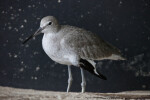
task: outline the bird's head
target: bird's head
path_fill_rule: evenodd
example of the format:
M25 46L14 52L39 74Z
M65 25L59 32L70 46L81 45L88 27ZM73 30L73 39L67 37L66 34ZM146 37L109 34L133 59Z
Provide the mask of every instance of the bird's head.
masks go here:
M42 19L40 23L40 27L36 32L26 39L23 43L24 44L29 40L35 36L40 34L41 33L47 34L48 33L55 33L59 30L60 26L56 18L52 16L47 16L43 18Z
M51 33L49 32L53 33L57 32L59 27L59 24L56 18L52 16L47 16L43 18L40 23L40 28L42 28L42 31L40 32L45 33Z

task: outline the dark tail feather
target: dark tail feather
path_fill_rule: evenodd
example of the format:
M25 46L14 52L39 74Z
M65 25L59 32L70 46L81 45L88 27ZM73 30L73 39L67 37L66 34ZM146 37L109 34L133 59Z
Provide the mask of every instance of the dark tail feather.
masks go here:
M86 60L82 59L80 59L80 67L88 71L98 77L104 80L107 80L107 78L95 69L93 65ZM95 71L96 71L96 72L95 73Z

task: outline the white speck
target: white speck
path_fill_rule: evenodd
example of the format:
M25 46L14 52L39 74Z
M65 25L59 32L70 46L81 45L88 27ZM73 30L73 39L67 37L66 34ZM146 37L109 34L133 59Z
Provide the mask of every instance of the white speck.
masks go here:
M10 30L13 28L10 26L7 28Z
M121 1L119 2L120 6L123 2Z
M35 55L39 54L36 50L33 54Z
M31 80L32 79L35 77L31 76Z
M142 85L142 88L146 88L146 85Z
M28 45L27 43L25 46L26 48L30 46Z
M90 14L89 10L87 13L88 14Z
M16 54L14 54L14 58L17 58L19 56Z
M37 77L34 77L35 80L37 80Z
M31 79L33 79L37 80L37 77L35 77L31 76Z
M102 25L102 23L99 23L98 26L101 27Z
M78 2L80 3L82 1L79 0Z
M37 37L33 37L33 40L37 39L35 38Z
M16 28L13 29L17 32L18 32L18 29Z
M3 14L6 12L4 11L0 12Z
M12 23L9 22L6 24L10 25Z
M11 15L10 19L13 20L16 18L12 16Z
M37 68L36 66L36 71L39 71L40 69L39 65Z
M18 11L22 11L22 9L18 9Z
M47 6L48 5L44 4L44 7L47 8Z
M37 20L40 20L42 18L37 18Z
M26 64L24 67L25 68L27 68Z
M85 16L82 15L79 17L83 18Z
M9 57L12 57L12 54L10 53L8 53Z
M128 48L125 48L125 51L128 51Z
M24 70L24 68L22 68L18 71L23 72Z
M8 8L13 9L13 7L11 6Z
M61 3L61 0L58 0L58 3Z
M137 78L139 76L139 72L136 72L135 75Z
M116 42L117 41L120 39L116 38Z
M33 9L35 6L36 5L32 5Z
M31 8L31 5L28 5L28 8Z
M24 28L24 25L21 25L20 28Z
M3 75L7 75L8 74L4 71L1 71Z
M65 74L66 70L64 68L62 72L64 72Z
M21 61L21 65L22 64L25 62Z
M22 42L24 40L21 38L18 39Z
M24 23L27 23L27 21L28 20L24 19Z

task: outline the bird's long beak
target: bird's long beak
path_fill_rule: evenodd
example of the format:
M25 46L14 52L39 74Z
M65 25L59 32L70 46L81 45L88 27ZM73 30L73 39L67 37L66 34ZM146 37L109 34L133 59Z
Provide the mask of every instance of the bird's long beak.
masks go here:
M41 33L41 31L45 28L41 28L41 26L37 31L26 39L22 44L24 44L29 40L36 36L37 35Z

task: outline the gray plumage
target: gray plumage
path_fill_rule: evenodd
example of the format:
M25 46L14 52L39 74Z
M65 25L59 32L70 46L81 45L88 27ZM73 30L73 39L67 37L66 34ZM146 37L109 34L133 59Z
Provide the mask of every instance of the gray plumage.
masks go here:
M77 56L78 54L80 58L94 60L101 60L105 58L106 58L110 59L109 58L112 54L121 55L120 51L118 49L111 45L106 42L98 36L95 34L89 31L87 31L83 29L71 26L65 25L64 27L63 25L61 30L66 33L62 39L63 43L62 44L63 47L68 49L69 50L76 52Z
M112 59L113 60L124 60L124 59L121 55L120 50L106 42L97 35L89 31L85 30L81 28L76 27L67 25L59 25L59 24L55 17L51 16L46 16L48 17L45 17L41 20L40 27L37 31L26 40L25 39L24 43L28 41L31 38L39 34L40 33L44 33L43 39L42 40L42 44L43 48L46 53L52 60L61 64L68 65L68 69L69 75L67 92L69 92L72 82L72 77L70 65L72 65L77 66L81 68L82 84L81 83L82 88L82 92L85 92L85 87L86 83L85 81L83 69L87 70L88 71L98 77L107 80L105 79L107 78L97 71L95 65L94 60Z

